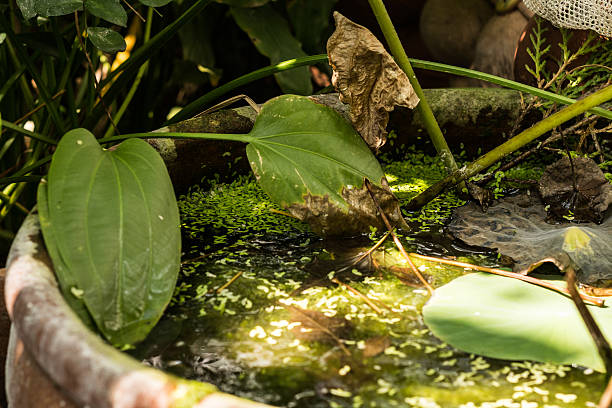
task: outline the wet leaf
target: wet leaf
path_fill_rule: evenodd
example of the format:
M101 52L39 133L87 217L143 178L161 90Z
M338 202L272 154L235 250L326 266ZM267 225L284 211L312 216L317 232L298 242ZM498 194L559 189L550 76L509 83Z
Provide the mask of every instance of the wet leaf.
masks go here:
M126 44L122 36L117 31L102 27L88 27L87 30L88 38L91 40L95 47L104 52L112 53L126 50Z
M353 128L332 109L314 102L307 98L293 95L285 95L273 99L264 104L249 135L254 137L247 147L247 156L258 182L269 196L296 217L307 222L316 233L326 236L351 235L369 231L369 226L384 227L364 182L366 178L373 183L374 194L392 223L405 226L399 207L399 202L392 193L377 160Z
M52 160L47 183L41 181L38 200L43 236L50 253L60 286L69 303L83 316L83 304L102 334L114 345L130 344L142 340L159 319L173 292L180 264L180 234L178 212L173 190L165 165L155 150L143 140L132 139L125 141L112 151L102 149L92 134L84 129L77 129L69 132L62 138Z
M406 75L399 67L372 33L364 27L351 21L335 11L336 30L328 41L327 48L330 63L334 71L332 82L340 94L341 101L350 105L350 115L354 126L371 148L378 149L386 142L386 129L390 112L397 106L414 108L419 101Z
M292 333L299 339L305 341L316 341L328 343L336 343L337 339L347 337L350 333L352 327L349 321L341 317L329 317L318 311L304 309L289 305L288 309L290 313L291 322L297 322L301 324L291 329Z
M16 0L16 3L21 11L23 18L27 20L34 17L37 13L35 0Z
M515 279L480 273L474 273L456 279L438 289L423 309L424 320L433 333L442 340L466 352L496 358L512 360L533 360L561 364L580 364L603 372L604 368L596 347L571 299L556 292ZM610 306L600 307L587 305L608 340L612 339L612 310ZM565 285L563 281L553 281L558 284Z
M85 0L85 9L90 13L97 17L117 25L124 27L126 26L127 19L127 15L125 11L118 0Z
M34 0L35 8L37 14L44 17L57 16L68 14L78 10L82 10L83 6L83 0Z
M231 12L238 26L246 32L259 52L269 58L272 65L290 59L306 56L299 43L292 34L285 18L274 10L269 4L261 7L249 8L232 7ZM297 68L281 73L275 74L276 79L283 92L304 95L309 95L313 92L309 69L305 66Z
M602 222L607 209L612 202L612 186L606 179L602 171L592 159L583 157L573 157L571 164L568 156L564 157L548 167L542 176L539 183L539 191L545 204L549 205L549 212L561 219L571 214L574 220L580 222ZM577 190L574 190L574 181Z
M612 217L608 217L604 223L599 225L593 223L571 224L547 224L545 207L535 197L525 195L506 198L495 203L485 213L474 203L456 209L448 230L455 236L468 244L495 249L501 254L511 257L515 262L514 271L528 272L531 264L550 257L561 261L560 254L566 253L579 270L578 277L581 282L593 285L607 284L612 278Z

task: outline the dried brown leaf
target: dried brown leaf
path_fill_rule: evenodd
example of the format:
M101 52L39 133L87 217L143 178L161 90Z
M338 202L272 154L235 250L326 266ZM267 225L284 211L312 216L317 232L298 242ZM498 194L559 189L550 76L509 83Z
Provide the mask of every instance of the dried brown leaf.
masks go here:
M349 321L340 317L329 317L319 311L303 309L295 306L288 306L292 322L300 324L291 329L292 333L299 339L305 341L317 341L327 343L331 343L338 342L339 338L347 336L350 332L352 327Z
M419 100L412 87L407 76L388 53L377 39L368 29L351 21L335 11L336 30L329 39L327 45L328 57L333 70L332 83L340 94L340 100L350 105L350 115L353 125L370 147L376 149L380 148L386 141L386 128L390 112L397 106L413 108L418 104Z
M384 352L385 349L391 345L391 342L388 336L378 336L370 338L365 341L365 347L363 351L363 357L367 358L368 357L372 357Z

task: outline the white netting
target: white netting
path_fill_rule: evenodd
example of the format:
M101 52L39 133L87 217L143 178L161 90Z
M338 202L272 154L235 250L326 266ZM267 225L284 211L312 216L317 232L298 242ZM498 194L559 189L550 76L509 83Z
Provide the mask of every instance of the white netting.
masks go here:
M524 4L535 13L548 20L556 26L567 28L582 29L591 29L605 36L612 37L612 0L523 0Z

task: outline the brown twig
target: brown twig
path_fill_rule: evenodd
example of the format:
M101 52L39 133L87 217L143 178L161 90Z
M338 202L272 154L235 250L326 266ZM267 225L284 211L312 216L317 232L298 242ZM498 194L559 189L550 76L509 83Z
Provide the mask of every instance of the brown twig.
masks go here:
M346 288L348 290L360 298L373 310L378 314L383 314L383 311L377 306L372 302L372 300L362 293L360 292L356 289L334 277L331 281Z
M142 22L146 22L145 18L127 1L126 0L122 0L127 6L130 10L134 12L136 16L138 16Z
M507 271L501 269L484 267L467 263L456 261L422 255L414 253L410 253L409 255L416 258L434 262L441 263L453 266L486 272L498 275L517 279L556 291L567 295L571 295L569 290L552 284L542 280L529 276ZM604 300L599 298L583 294L579 294L581 298L590 302L600 307L604 305Z
M281 210L273 209L275 208L270 208L269 211L274 213L282 215L293 218L298 219L295 216L287 212Z
M75 24L77 32L77 38L85 56L89 66L95 86L95 90L112 126L113 126L118 136L120 134L116 125L112 117L110 110L106 104L103 98L101 91L99 82L96 76L96 72L89 54L86 49L85 44L82 38L82 33L80 29L79 21L78 16L78 11L74 11L75 19Z
M339 338L329 329L312 318L306 313L298 307L290 306L284 306L297 312L301 315L312 324L316 326L325 333L329 336L337 343L339 347L343 352L345 354L350 357L351 355L350 351L346 347L343 343L340 338Z
M571 266L565 269L567 284L570 295L596 346L606 369L606 373L609 378L612 374L612 350L608 342L587 307L584 303L576 286L576 278L574 270Z
M610 408L612 405L612 379L611 377L600 399L598 406L598 408Z
M238 273L234 275L231 279L221 286L214 291L218 294L228 287L235 281L243 274L243 271L239 271Z
M434 292L433 287L429 284L416 267L411 260L397 236L394 232L392 227L386 215L380 206L372 191L370 181L365 178L364 183L368 190L370 195L378 210L384 223L392 237L394 242L401 254L407 262L414 273L427 289L431 296Z
M359 263L373 252L382 245L386 239L387 239L391 232L387 231L383 237L374 245L370 248L363 254L360 256L350 265L339 270L341 271L345 270Z

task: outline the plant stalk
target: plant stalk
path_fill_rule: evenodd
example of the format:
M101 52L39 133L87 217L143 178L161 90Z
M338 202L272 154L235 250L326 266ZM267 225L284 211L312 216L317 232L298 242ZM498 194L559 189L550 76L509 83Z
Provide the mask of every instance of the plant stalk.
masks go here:
M407 209L415 210L426 204L447 188L468 179L489 167L493 164L556 127L594 107L606 102L612 98L612 84L553 114L494 149L485 154L466 166L454 172L413 198L407 205Z
M445 166L447 173L451 173L459 169L458 167L430 106L427 101L410 63L410 62L382 0L368 0L372 10L384 35L391 52L400 68L405 72L412 86L420 101L416 108L422 116L426 129L433 143ZM468 191L464 182L459 187L459 191Z

